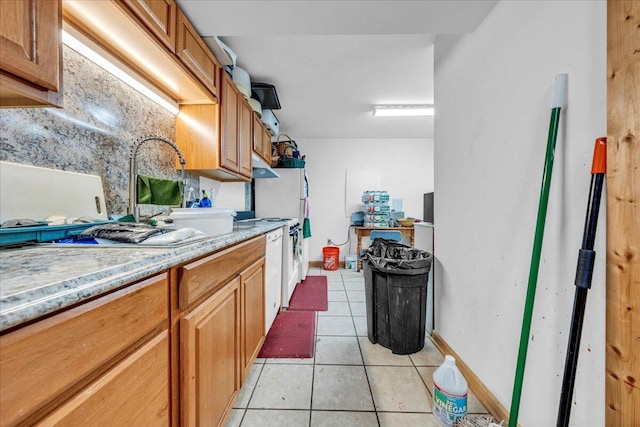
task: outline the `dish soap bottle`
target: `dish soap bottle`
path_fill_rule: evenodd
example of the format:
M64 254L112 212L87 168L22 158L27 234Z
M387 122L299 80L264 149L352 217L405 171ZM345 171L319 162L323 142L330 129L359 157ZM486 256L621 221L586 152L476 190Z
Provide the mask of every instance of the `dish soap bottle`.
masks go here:
M190 208L195 206L193 204L197 205L194 207L197 207L199 201L195 197L195 191L193 187L189 187L187 198L186 206Z
M211 208L212 206L211 200L209 198L205 191L206 190L202 190L203 195L202 198L199 203L199 207L202 208Z
M445 361L433 372L433 415L439 421L441 425L449 427L455 425L457 420L465 416L467 412L467 398L468 386L466 381L456 366L454 357L446 354Z

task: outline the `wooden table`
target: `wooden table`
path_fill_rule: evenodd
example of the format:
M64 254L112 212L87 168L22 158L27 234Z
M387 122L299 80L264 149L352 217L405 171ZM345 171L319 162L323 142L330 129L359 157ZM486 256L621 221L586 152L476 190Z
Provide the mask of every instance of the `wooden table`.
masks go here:
M413 249L414 245L414 230L413 226L409 227L366 227L356 226L355 230L357 238L357 254L359 255L362 249L362 237L369 237L372 231L400 231L403 238L408 236L410 239L410 245ZM358 271L360 271L362 267L362 263L360 259L358 259Z

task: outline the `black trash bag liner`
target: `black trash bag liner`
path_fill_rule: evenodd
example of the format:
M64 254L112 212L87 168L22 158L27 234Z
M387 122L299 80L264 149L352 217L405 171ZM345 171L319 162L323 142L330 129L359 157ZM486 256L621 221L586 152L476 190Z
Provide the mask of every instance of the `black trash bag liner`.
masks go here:
M125 243L139 243L153 236L166 232L166 230L156 228L143 223L117 222L98 225L85 229L78 237L79 240L99 238Z
M379 271L410 275L417 274L423 274L431 268L433 257L429 252L412 248L394 240L390 240L382 238L375 238L368 249L363 251L361 257L364 262L368 262L370 267Z

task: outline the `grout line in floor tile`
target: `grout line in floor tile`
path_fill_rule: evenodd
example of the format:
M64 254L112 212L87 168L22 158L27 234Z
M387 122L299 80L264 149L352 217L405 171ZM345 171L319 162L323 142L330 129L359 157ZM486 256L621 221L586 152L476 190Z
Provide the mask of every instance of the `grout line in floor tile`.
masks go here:
M310 399L308 425L311 426L313 410L313 400L315 377L315 371L317 352L317 339L319 316L319 314L316 310L315 315L315 321L316 327L314 333L314 347L312 369L312 377L311 386Z
M363 368L367 382L371 399L373 406L377 424L380 426L380 421L374 398L368 373L366 367L365 360L359 337L357 335L357 331L353 314L353 312L351 318L356 335L356 341L360 354L363 364ZM347 299L349 302L349 297L347 293ZM351 307L349 303L349 308L351 312ZM346 294L346 287L345 292Z
M264 369L265 364L261 364L260 370L258 376L249 396L249 397L244 408L242 408L244 411L240 420L239 426L242 426L242 424L249 408L249 404L254 394L261 376Z

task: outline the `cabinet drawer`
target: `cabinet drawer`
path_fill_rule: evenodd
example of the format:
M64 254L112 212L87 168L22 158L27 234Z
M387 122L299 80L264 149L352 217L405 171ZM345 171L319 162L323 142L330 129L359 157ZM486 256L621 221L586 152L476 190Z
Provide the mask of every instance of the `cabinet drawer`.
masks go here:
M179 288L179 300L180 308L184 309L200 298L218 289L241 271L263 256L265 252L265 236L260 236L251 240L244 242L202 259L179 268L178 274Z
M77 391L91 381L117 357L145 338L168 327L168 295L167 274L162 274L20 329L0 337L0 425L12 425L40 411L46 410L51 406L59 404L63 395Z
M126 426L169 426L169 357L168 334L166 330L157 336L63 405L38 424L42 426Z

